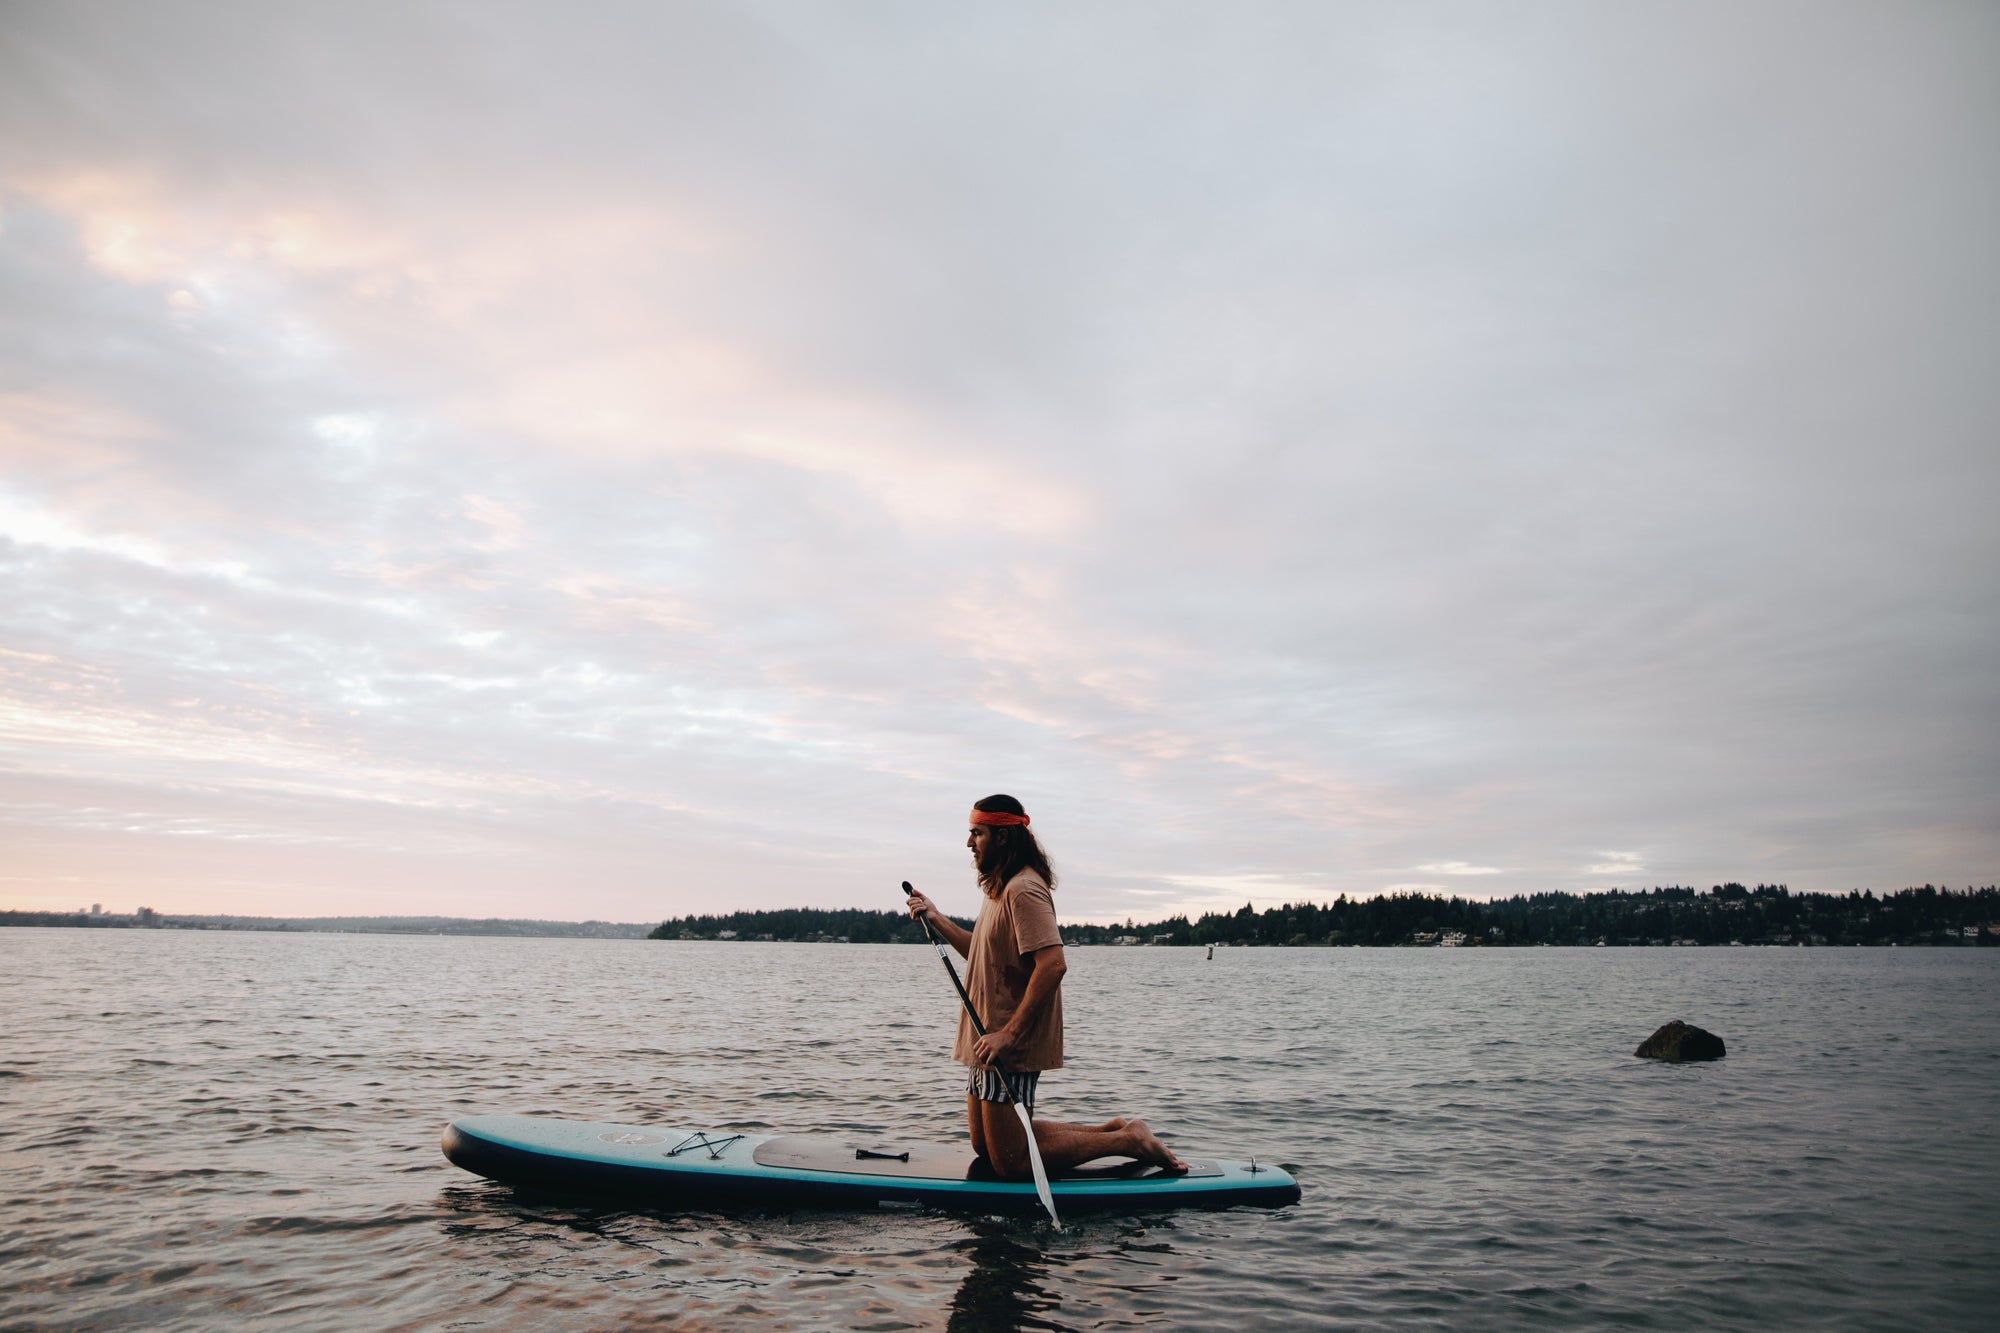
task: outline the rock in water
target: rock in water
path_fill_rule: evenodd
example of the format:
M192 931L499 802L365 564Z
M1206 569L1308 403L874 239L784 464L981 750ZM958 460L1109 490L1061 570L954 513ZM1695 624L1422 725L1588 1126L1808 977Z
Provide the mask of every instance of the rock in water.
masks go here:
M1699 1061L1720 1059L1726 1055L1725 1045L1721 1038L1703 1029L1675 1020L1659 1028L1634 1051L1635 1056L1670 1061Z

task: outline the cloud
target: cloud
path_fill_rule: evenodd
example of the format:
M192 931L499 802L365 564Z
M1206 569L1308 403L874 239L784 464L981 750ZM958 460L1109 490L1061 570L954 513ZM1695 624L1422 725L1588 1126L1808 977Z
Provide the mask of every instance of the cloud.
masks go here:
M2000 550L1985 508L2000 479L2000 400L1977 350L2000 342L1992 14L1835 5L1804 32L1785 15L1721 8L1478 19L1455 37L1422 12L1278 5L1253 20L1194 8L997 11L607 6L586 23L528 6L296 10L253 5L98 16L64 5L21 8L0 52L0 634L8 814L66 901L94 879L193 909L271 876L328 909L390 882L412 907L493 889L514 913L645 917L729 902L854 904L908 875L963 884L962 806L996 788L1028 798L1064 869L1065 912L1097 916L1463 882L1492 893L1600 886L1605 875L1846 887L1991 878Z

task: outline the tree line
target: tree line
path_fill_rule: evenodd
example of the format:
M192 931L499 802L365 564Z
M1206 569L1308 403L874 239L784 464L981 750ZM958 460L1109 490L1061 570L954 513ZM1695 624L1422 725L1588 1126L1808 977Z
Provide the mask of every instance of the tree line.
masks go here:
M1784 884L1749 887L1733 882L1702 891L1682 886L1582 894L1545 892L1486 902L1412 892L1256 909L1250 903L1233 912L1118 924L1065 923L1063 935L1069 945L1402 946L1444 943L1504 947L1547 945L1871 945L2000 944L2000 935L1985 928L2000 923L2000 886L1955 891L1926 884L1879 896L1861 889L1845 895L1791 891ZM650 938L923 943L925 934L905 914L892 911L796 908L673 918L651 931Z
M668 919L648 934L651 939L696 939L767 940L793 942L926 943L924 929L905 913L885 910L792 908L776 910L746 911ZM969 930L974 923L968 918L950 918Z
M1065 923L1063 937L1071 945L1398 946L1451 943L1469 946L1596 945L2000 945L2000 887L1953 889L1924 885L1881 895L1859 890L1847 894L1793 893L1784 884L1749 887L1733 882L1701 891L1681 886L1583 894L1545 892L1487 902L1411 893L1254 909L1119 924ZM696 915L666 920L655 928L623 923L408 917L272 918L162 914L143 908L131 915L0 911L0 926L69 926L621 938L924 943L925 933L901 911L803 908ZM969 930L971 919L953 917Z
M1249 904L1235 912L1108 929L1116 935L1165 944L1290 945L1402 945L1446 942L1495 946L1570 945L1803 945L2000 943L1985 927L2000 921L2000 887L1954 891L1927 885L1881 895L1859 890L1848 894L1792 893L1785 884L1749 887L1733 882L1702 892L1683 886L1583 894L1548 892L1484 902L1414 893L1281 906L1258 912Z

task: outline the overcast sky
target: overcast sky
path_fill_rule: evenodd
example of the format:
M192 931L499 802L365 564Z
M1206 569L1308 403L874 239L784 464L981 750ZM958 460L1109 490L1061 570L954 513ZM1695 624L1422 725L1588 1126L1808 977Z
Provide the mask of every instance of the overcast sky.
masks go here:
M1768 881L1816 891L1995 882L2000 842L2000 7L1986 3L913 4L4 4L0 48L0 906L300 914L429 913L635 920L738 907L896 905L903 878L970 912L964 812L995 790L1022 797L1056 862L1063 913L1096 921L1410 889L1471 895Z

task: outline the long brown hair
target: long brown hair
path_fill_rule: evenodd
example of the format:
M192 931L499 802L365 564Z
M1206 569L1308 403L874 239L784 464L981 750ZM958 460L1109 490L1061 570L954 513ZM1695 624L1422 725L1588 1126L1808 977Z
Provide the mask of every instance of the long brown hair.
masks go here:
M1057 880L1045 852L1028 825L990 826L986 851L978 865L980 887L987 896L997 898L1009 880L1024 869L1033 870L1053 890ZM975 801L973 810L1025 816L1027 812L1017 799L1009 795L997 794Z

